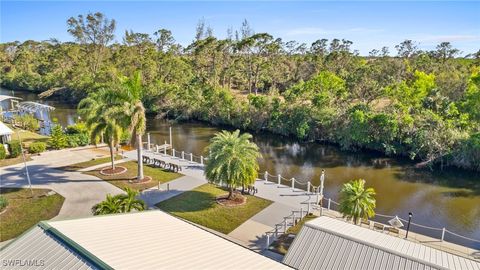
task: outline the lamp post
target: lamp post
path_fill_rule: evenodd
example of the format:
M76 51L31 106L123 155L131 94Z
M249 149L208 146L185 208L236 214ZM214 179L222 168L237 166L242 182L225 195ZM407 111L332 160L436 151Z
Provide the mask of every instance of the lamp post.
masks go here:
M410 211L409 213L409 218L407 226L406 234L405 239L409 238L408 237L408 234L411 221L411 219L413 215Z
M320 190L321 191L317 192L317 204L323 205L321 203L323 199L323 193L325 177L325 170L322 170L320 178Z
M19 134L19 133L18 129L16 132L17 134L18 140L20 144L20 147L22 155L25 171L25 173L27 177L28 182L32 197L33 198L34 196L31 181L28 168L26 161L25 154L23 147L21 138ZM3 147L2 145L1 147Z

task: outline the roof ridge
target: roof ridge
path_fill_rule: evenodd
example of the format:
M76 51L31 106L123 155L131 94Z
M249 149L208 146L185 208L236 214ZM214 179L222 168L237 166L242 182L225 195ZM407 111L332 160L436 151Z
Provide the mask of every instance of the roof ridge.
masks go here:
M306 226L315 229L338 236L339 237L360 243L383 251L415 261L429 266L434 268L439 269L449 270L450 268L437 264L427 260L412 256L403 252L393 249L374 243L352 236L343 234L333 230L320 226L316 224L311 224L314 222L312 221L305 223ZM383 236L388 237L394 237L392 236L383 234ZM427 246L421 245L427 248L434 249ZM410 242L413 244L417 244L418 243ZM377 233L381 232L371 231ZM356 225L350 224L348 224L354 226ZM437 250L441 252L445 251ZM457 256L452 254L450 255ZM326 217L330 219L332 218Z
M46 222L42 221L37 224L47 233L71 249L80 256L92 264L96 267L100 269L104 269L113 270L113 268L93 254L62 233L58 230Z

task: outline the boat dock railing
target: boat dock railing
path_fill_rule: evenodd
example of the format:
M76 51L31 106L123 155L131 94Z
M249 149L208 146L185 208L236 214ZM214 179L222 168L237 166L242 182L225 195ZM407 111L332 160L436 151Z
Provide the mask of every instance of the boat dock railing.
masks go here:
M315 213L319 215L337 213L333 216L341 217L339 209L339 203L330 198L321 197L321 187L313 185L310 180L300 180L293 177L286 177L279 174L275 175L267 171L258 174L264 176L261 180L269 184L274 183L279 187L304 190L306 195L314 196L314 201L309 201L307 205L307 209L301 209L294 211L282 221L275 226L274 230L266 233L269 243L275 239L279 232L285 232L299 220L309 213ZM411 236L415 241L415 237L427 237L438 242L450 242L459 245L464 246L466 250L470 252L473 250L478 252L480 244L480 240L467 237L449 230L445 227L437 228L411 222L410 232L417 232ZM196 155L190 152L174 149L165 143L163 148L151 149L150 151L155 153L174 157L186 161L203 165L208 158L202 155ZM388 220L397 216L376 213L373 222L387 224ZM399 217L404 223L409 221Z

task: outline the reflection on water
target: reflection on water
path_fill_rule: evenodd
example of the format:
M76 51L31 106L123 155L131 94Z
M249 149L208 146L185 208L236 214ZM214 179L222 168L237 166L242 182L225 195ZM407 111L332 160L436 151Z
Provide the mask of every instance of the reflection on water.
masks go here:
M285 138L267 134L254 134L254 141L260 148L263 157L260 162L260 172L267 171L273 175L280 174L288 178L294 177L301 181L311 180L314 185L318 185L322 168L326 170L325 193L327 197L338 200L338 192L342 184L352 179L363 178L367 180L367 184L375 189L377 193L377 212L389 215L397 215L407 220L409 211L414 213L413 222L439 228L445 227L450 230L480 240L480 174L450 169L448 172L436 173L426 170L419 170L414 168L412 163L404 160L394 159L377 154L367 153L355 153L340 151L335 146L312 143L299 143ZM204 150L213 134L222 129L199 123L183 123L172 125L174 148L199 155ZM150 132L153 143L162 144L168 140L168 124L163 121L150 119L147 128ZM441 237L441 231L424 230L413 226L414 230L437 237ZM480 244L476 244L469 242L462 243L479 248ZM446 240L459 240L449 238L447 233Z
M335 146L312 143L299 143L289 139L268 134L254 134L254 140L260 148L263 157L260 162L261 171L267 171L272 174L281 174L287 178L294 177L301 181L311 180L314 185L318 185L321 170L326 169L325 195L338 201L338 192L342 184L351 179L362 178L367 179L367 185L374 187L377 193L377 213L395 215L407 219L408 212L414 212L413 222L439 228L443 227L466 236L480 239L480 175L476 173L450 169L440 172L414 169L411 162L389 158L378 154L366 153L354 153L341 151ZM213 134L221 129L198 123L183 123L172 125L174 148L199 155L203 152ZM168 124L161 120L152 119L148 121L147 130L151 133L152 143L161 144L168 140ZM71 124L76 118L75 110L70 106L57 101L48 101L48 104L57 108L52 114L62 125ZM36 99L36 95L21 92L20 96L28 100ZM480 243L463 242L480 249ZM433 236L440 237L441 231L434 231ZM446 235L446 240L455 240ZM413 227L414 230L421 231L421 229Z

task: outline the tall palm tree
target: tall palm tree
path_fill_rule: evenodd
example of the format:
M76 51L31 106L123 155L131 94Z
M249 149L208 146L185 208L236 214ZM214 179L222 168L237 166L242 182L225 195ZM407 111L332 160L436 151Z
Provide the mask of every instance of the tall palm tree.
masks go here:
M142 211L146 209L147 208L146 204L143 200L139 199L136 198L139 193L139 191L131 189L127 187L124 189L126 192L126 194L122 194L118 196L120 197L121 212L130 212L133 210Z
M376 201L374 197L376 193L373 188L365 188L365 179L357 179L344 184L340 192L340 211L343 215L343 216L353 220L356 225L360 217L365 219L373 217L375 214L374 210L376 206Z
M142 136L145 132L146 126L146 122L145 109L141 99L143 91L141 72L136 72L132 78L124 79L121 93L121 97L123 100L125 108L124 112L126 117L124 121L129 131L137 145L137 154L138 166L137 181L144 179L142 152L143 147Z
M119 143L122 132L122 118L119 117L124 113L122 108L116 105L116 101L118 97L118 92L111 90L102 89L98 91L91 93L78 104L78 112L85 120L86 126L89 128L92 141L96 141L97 137L104 136L109 146L111 159L111 167L113 171L115 167L114 147Z
M209 153L205 168L205 174L208 180L215 183L226 182L229 188L229 193L228 198L232 200L234 189L239 186L245 186L254 184L257 178L259 166L257 159L261 156L257 145L251 141L252 135L245 133L240 135L240 130L232 132L224 131L218 133L212 138L208 149Z

